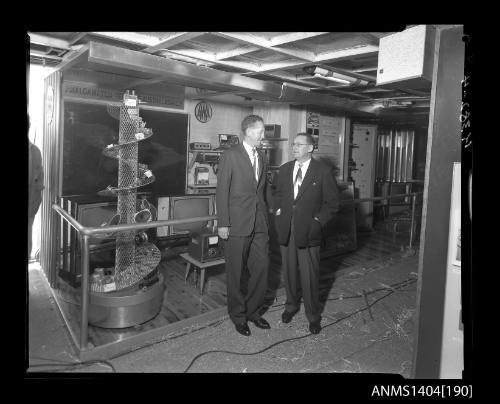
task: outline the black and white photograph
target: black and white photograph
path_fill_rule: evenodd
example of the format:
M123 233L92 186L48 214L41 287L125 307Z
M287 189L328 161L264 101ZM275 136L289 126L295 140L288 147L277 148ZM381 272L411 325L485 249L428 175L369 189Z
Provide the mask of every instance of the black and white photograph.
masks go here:
M26 30L27 125L29 169L25 378L44 378L52 374L158 373L361 374L402 376L401 380L444 378L467 380L467 364L453 365L446 360L468 348L462 343L451 346L443 356L440 342L448 327L442 316L445 293L453 166L471 151L464 146L464 92L469 82L466 57L472 40L465 24L395 24L374 29L375 22L366 31L312 32L139 32L133 31L46 32ZM452 264L468 271L468 227L458 218ZM446 308L456 314L469 311L467 299ZM375 388L371 395L385 394Z

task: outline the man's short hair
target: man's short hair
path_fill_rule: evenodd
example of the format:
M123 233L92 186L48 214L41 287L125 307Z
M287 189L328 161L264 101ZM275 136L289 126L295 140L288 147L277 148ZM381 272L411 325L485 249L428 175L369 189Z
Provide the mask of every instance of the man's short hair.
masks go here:
M306 139L306 143L312 145L314 145L315 142L313 136L311 134L303 132L299 132L301 133L297 133L295 137L300 136L304 136Z
M263 118L257 115L248 115L248 116L244 118L241 124L242 133L246 135L246 130L250 127L254 126L256 122L261 122L264 124Z

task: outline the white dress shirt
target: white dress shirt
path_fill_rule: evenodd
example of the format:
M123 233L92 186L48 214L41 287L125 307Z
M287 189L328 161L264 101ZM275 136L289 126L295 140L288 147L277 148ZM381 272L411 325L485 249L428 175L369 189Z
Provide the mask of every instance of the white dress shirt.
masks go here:
M296 159L294 167L293 174L294 194L294 198L296 198L298 193L298 183L295 181L299 166L299 163ZM302 183L304 179L310 163L311 159L308 159L308 160L302 163L301 162Z
M256 149L244 141L243 140L243 145L250 159L252 165L252 167L255 163L256 171L255 175L257 182L258 180L259 164L258 154L256 151L255 158L256 161L254 162L254 157L253 150Z

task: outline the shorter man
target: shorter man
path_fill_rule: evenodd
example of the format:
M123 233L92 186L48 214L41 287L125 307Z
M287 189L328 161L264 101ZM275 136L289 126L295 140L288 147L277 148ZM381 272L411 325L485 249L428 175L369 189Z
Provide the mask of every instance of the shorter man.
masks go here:
M309 323L310 333L317 334L321 331L321 317L319 299L319 281L320 247L322 235L322 229L334 216L339 208L339 196L336 182L330 168L318 161L311 158L314 147L313 137L306 133L297 133L293 145L293 152L295 159L281 166L279 170L276 189L274 196L274 208L276 228L280 245L282 260L282 267L285 277L286 301L285 310L282 314L282 323L289 323L299 310L301 297L304 298L305 313Z

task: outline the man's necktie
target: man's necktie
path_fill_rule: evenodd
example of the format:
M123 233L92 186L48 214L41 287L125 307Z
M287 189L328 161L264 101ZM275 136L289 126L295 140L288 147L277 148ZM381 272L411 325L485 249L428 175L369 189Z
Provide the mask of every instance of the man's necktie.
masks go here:
M258 181L258 174L257 157L257 153L255 148L252 149L253 157L253 165L252 163L254 174L256 181Z
M296 186L297 184L297 194L299 193L300 187L302 183L302 173L301 169L302 165L300 162L298 165L299 167L296 175L295 182Z

